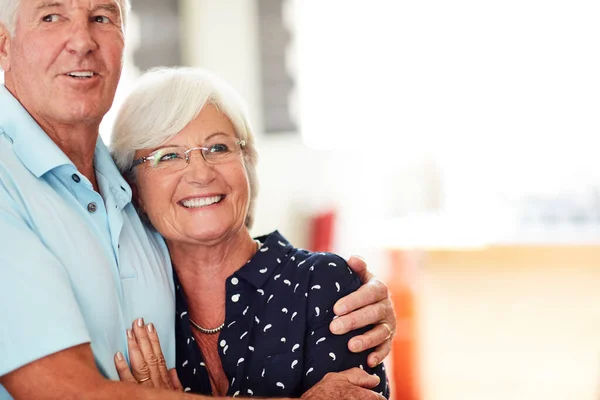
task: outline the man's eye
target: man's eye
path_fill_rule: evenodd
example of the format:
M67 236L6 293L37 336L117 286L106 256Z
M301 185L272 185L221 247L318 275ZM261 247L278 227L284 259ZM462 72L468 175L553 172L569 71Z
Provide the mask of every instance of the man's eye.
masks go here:
M60 16L56 14L51 14L43 17L42 20L44 22L55 22L59 21Z
M225 144L214 144L209 147L209 152L212 153L219 153L228 152L229 150L228 146Z
M108 17L98 15L100 16L94 16L91 21L102 24L107 24L111 21L110 20Z

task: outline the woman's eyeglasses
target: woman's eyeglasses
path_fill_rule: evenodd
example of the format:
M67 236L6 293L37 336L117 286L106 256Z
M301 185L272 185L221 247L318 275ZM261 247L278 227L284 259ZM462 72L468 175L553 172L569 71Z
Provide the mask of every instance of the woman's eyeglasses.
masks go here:
M203 158L208 164L217 164L226 162L240 155L246 144L245 140L241 140L231 137L220 137L212 141L201 146L188 149L177 146L170 146L161 148L154 151L148 156L137 159L133 161L130 171L137 166L147 162L152 169L161 170L175 171L184 169L190 163L190 153L196 150L200 150Z

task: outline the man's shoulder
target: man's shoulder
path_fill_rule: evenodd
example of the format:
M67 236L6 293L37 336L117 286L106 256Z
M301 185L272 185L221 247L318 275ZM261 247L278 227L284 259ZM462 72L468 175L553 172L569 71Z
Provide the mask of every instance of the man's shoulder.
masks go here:
M11 139L0 130L0 196L6 196L12 193L13 195L17 193L20 186L31 184L33 176L21 161L15 154L13 150L13 144Z

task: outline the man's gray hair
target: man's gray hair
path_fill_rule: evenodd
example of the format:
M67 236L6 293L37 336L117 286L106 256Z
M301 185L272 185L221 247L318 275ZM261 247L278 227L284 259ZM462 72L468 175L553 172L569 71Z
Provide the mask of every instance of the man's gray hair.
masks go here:
M4 26L13 38L16 31L17 19L17 15L20 3L21 0L0 0L0 24L4 25ZM130 0L115 0L120 7L122 15L121 14L123 29L124 33L128 14L130 9Z
M248 175L250 190L249 208L245 223L251 229L254 217L254 210L258 187L256 170L257 156L254 136L250 125L246 104L240 95L227 83L212 73L199 68L178 67L154 69L142 75L135 87L122 104L115 121L110 146L113 157L121 172L135 184L135 171L131 171L135 152L139 150L156 147L171 139L175 136L197 117L205 105L209 104L214 106L230 120L235 130L236 136L246 142L243 152L244 164Z

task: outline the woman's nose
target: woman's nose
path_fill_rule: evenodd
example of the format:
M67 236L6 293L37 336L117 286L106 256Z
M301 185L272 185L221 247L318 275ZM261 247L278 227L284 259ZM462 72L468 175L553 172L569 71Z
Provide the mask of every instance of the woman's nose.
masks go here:
M215 179L216 174L214 166L206 161L201 149L195 149L188 154L188 164L185 171L188 181L205 185L211 182Z

